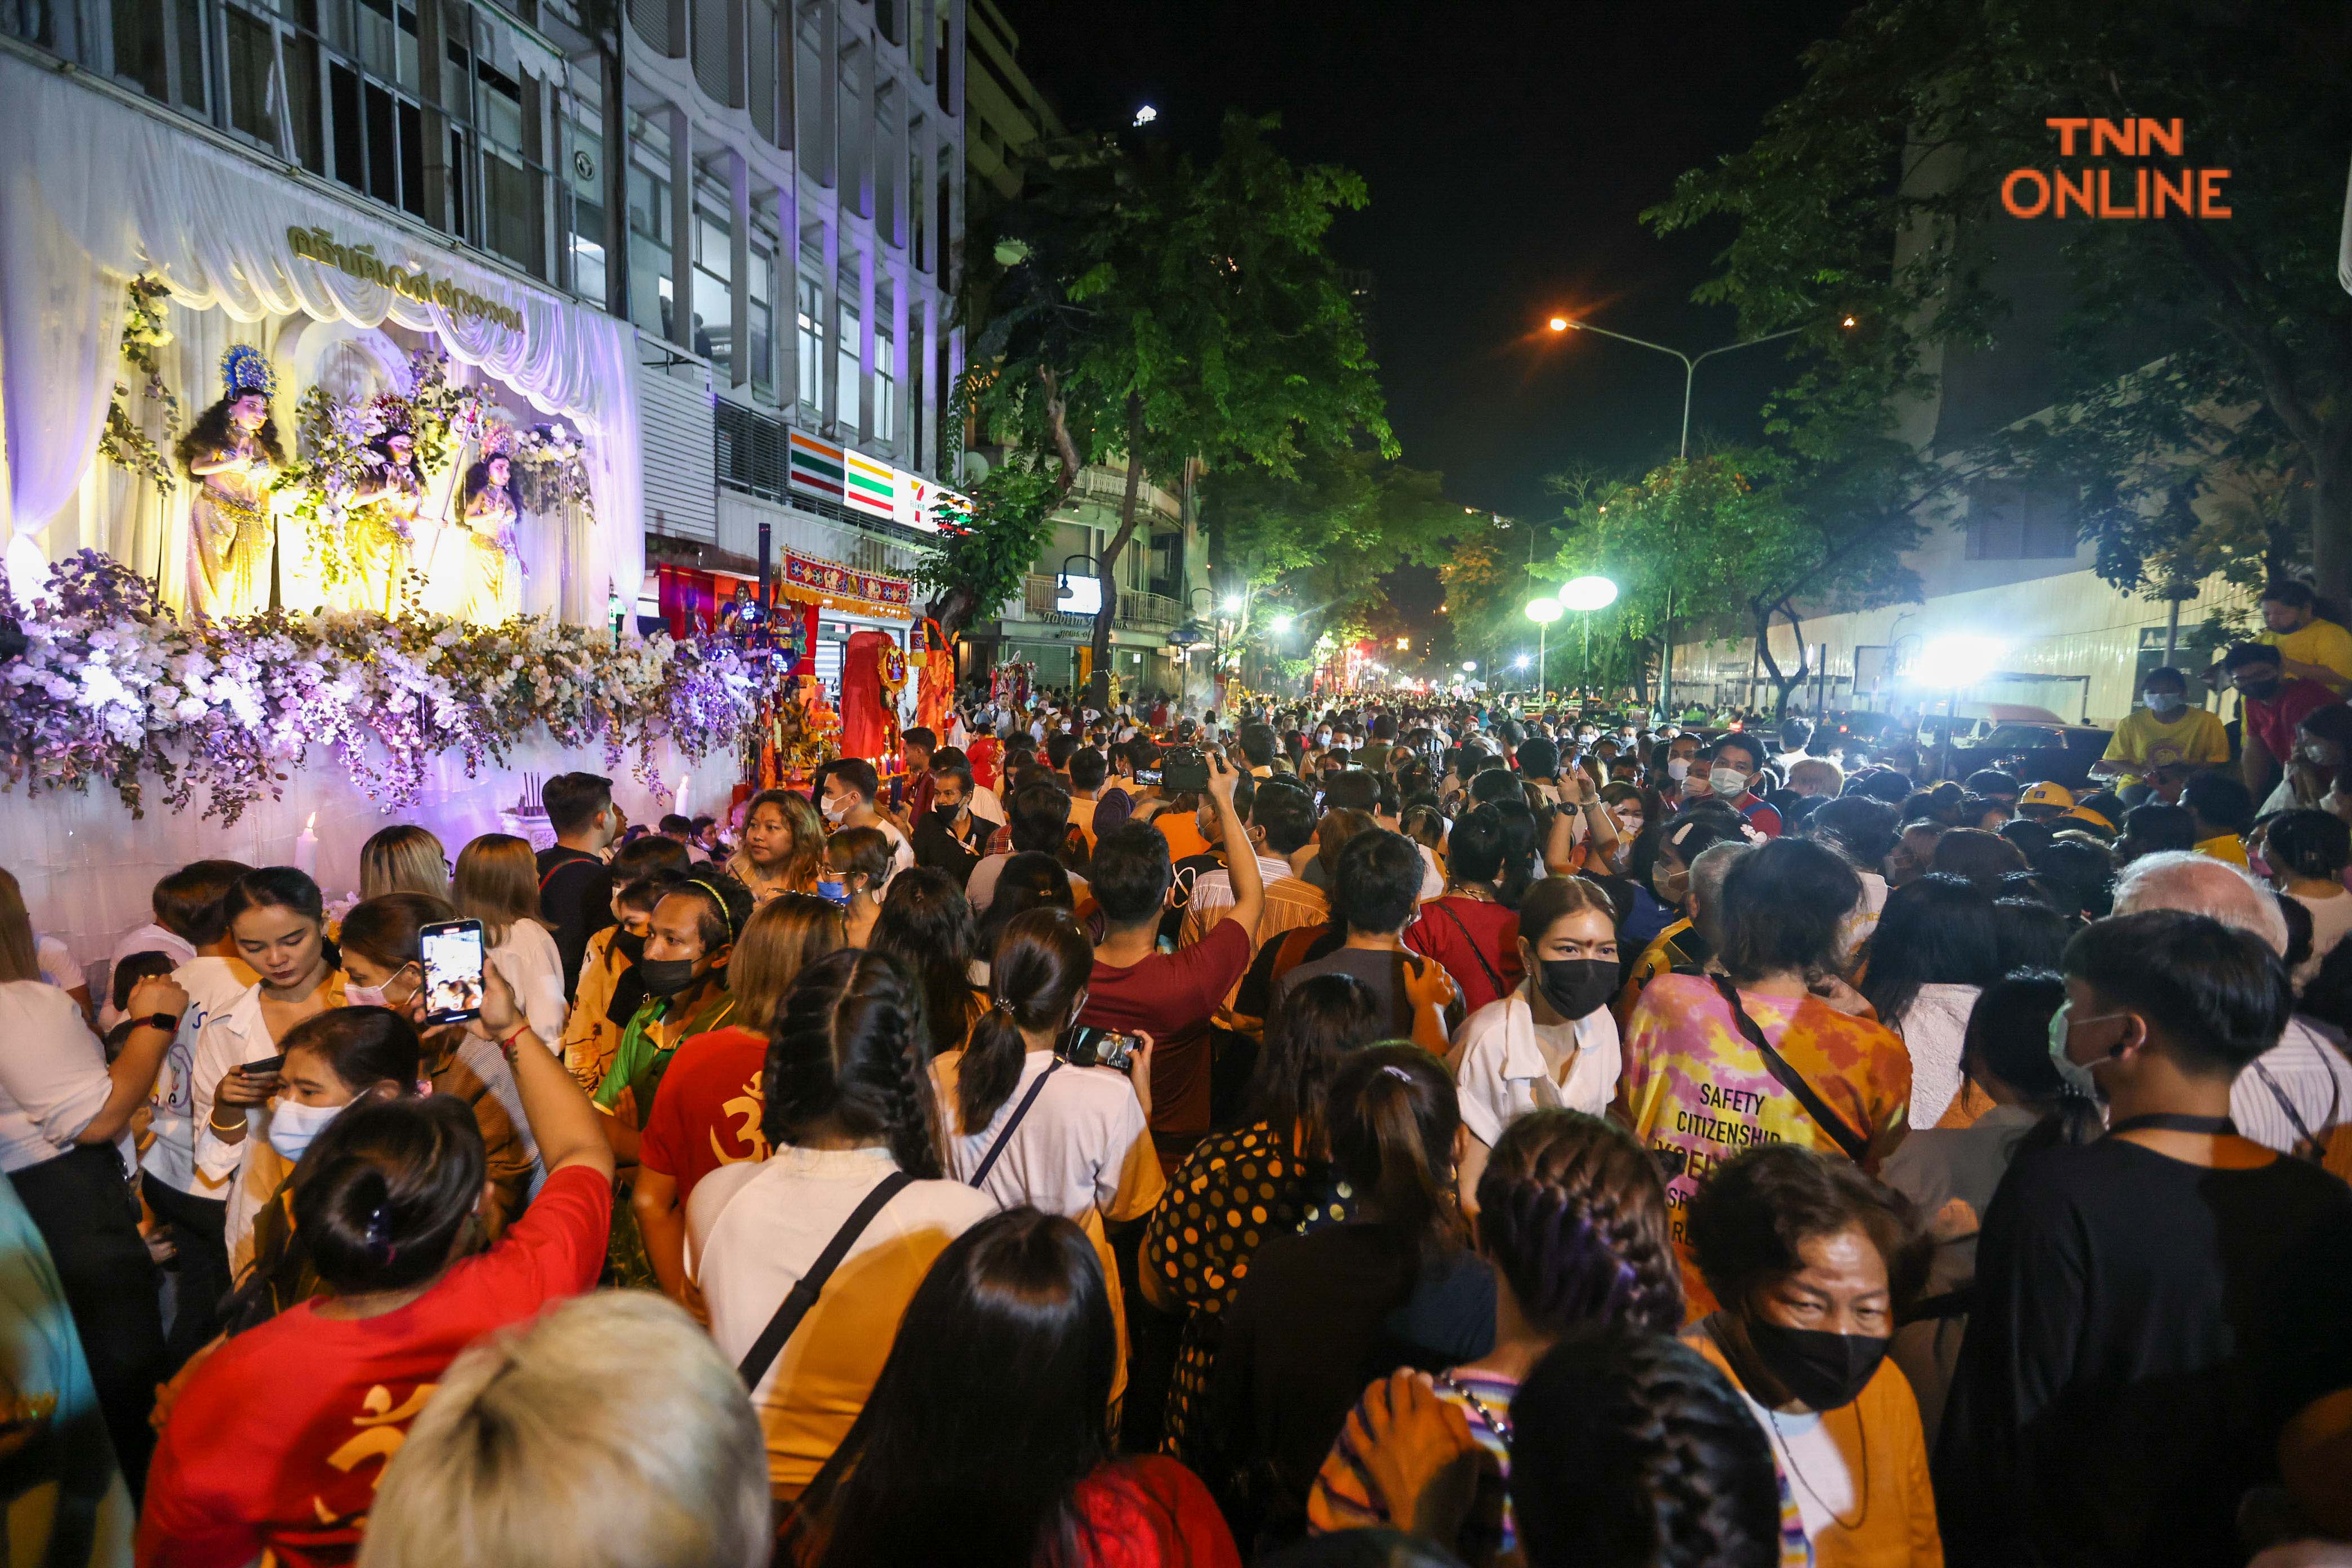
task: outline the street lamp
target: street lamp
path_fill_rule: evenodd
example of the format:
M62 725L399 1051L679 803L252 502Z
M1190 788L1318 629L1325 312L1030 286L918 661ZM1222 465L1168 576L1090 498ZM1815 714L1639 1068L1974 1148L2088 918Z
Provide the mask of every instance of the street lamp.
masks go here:
M1407 637L1398 637L1395 646L1400 652L1409 651L1411 647L1411 638Z
M1583 667L1580 682L1590 690L1590 619L1591 612L1605 608L1615 601L1620 591L1612 580L1597 575L1587 575L1571 580L1559 593L1559 602L1563 608L1580 612L1583 617Z
M1237 616L1241 615L1244 607L1244 600L1240 595L1229 595L1224 598L1223 607L1227 616Z
M1539 626L1537 688L1538 704L1547 687L1548 667L1548 626L1559 620L1563 613L1562 604L1557 599L1544 595L1532 600L1525 606L1524 615Z
M1927 643L1920 653L1919 667L1928 681L1948 688L1947 722L1943 732L1941 774L1952 773L1953 731L1956 727L1957 701L1962 689L1977 685L1993 673L2004 650L1995 639L1969 634L1948 634Z
M1279 636L1286 636L1295 626L1295 619L1290 614L1279 614L1273 618L1272 625L1274 631Z
M1685 387L1678 458L1687 461L1690 416L1696 363L1715 355L1778 340L1808 330L1810 323L1719 346L1693 356L1671 347L1599 327L1562 315L1554 315L1547 324L1555 334L1574 331L1588 331L1668 354L1682 362L1685 368ZM1673 599L1670 586L1665 598L1662 629L1660 702L1662 710L1671 712L1672 696ZM1843 315L1839 326L1850 330L1858 325L1855 316Z

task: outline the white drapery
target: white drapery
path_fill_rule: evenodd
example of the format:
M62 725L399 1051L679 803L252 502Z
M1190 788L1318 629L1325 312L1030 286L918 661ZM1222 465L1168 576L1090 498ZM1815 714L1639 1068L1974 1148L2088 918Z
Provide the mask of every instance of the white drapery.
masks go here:
M455 360L482 368L543 413L573 420L583 435L597 525L580 562L570 542L535 571L563 574L560 611L566 621L601 622L610 586L633 603L643 574L640 454L631 328L550 291L525 286L222 148L154 113L16 57L0 55L0 429L5 429L5 477L0 504L13 572L21 572L50 523L74 499L91 463L118 375L125 282L143 270L162 274L179 303L248 323L299 314L373 327L387 321L435 334ZM522 331L295 256L293 228L326 228L342 247L370 247L387 268L423 273L518 312Z

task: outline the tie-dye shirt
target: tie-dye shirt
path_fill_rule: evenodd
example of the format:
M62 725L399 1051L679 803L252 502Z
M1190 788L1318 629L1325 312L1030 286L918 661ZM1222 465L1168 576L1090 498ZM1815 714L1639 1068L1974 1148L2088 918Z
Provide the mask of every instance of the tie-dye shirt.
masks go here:
M1685 1239L1685 1215L1691 1194L1715 1167L1751 1148L1781 1142L1842 1157L1837 1142L1769 1069L1710 978L1669 974L1657 976L1643 993L1626 1030L1616 1112L1658 1157L1666 1174L1671 1226L1694 1321L1717 1306L1697 1274ZM1743 990L1740 1004L1766 1038L1849 1128L1867 1138L1873 1168L1906 1134L1912 1068L1902 1041L1874 1020L1840 1013L1815 997L1791 998Z

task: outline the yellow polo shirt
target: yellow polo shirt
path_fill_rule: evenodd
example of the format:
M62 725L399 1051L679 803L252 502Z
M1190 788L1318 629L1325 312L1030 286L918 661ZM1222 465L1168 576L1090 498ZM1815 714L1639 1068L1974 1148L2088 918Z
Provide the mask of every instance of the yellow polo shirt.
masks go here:
M2165 724L2146 708L2137 708L2118 722L2102 761L2124 764L2139 773L2163 766L2219 764L2229 761L2229 739L2221 719L2203 709L2187 708L2176 721Z
M2225 834L2196 843L2193 847L2195 852L2245 868L2250 868L2249 859L2241 838L2234 834Z
M2321 666L2335 673L2328 684L2340 692L2352 685L2352 631L2333 621L2315 619L2297 630L2284 634L2265 629L2255 640L2278 648L2285 658Z

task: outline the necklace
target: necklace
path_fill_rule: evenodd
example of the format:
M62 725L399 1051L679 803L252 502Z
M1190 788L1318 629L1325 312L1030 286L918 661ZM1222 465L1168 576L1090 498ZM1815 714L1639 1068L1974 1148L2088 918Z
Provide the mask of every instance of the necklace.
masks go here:
M1860 1491L1861 1508L1851 1521L1840 1517L1804 1475L1795 1459L1793 1447L1779 1424L1777 1412L1767 1406L1766 1414L1778 1444L1780 1456L1786 1460L1790 1473L1840 1529L1850 1531L1856 1529L1866 1519L1869 1507L1869 1454L1859 1405L1854 1407L1858 1443L1862 1450L1863 1461ZM1828 1412L1822 1412L1820 1416L1826 1433Z
M1483 1399L1449 1373L1440 1373L1436 1379L1458 1397L1508 1447L1512 1443L1513 1434L1508 1417L1496 1411Z

